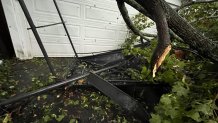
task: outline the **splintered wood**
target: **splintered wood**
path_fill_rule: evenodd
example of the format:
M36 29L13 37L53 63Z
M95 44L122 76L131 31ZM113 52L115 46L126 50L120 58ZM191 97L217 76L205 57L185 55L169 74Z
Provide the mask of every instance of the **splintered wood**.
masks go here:
M157 70L160 66L164 60L166 56L170 51L171 49L171 45L170 45L166 47L161 56L157 59L155 64L154 65L152 72L153 78L154 78L157 71Z

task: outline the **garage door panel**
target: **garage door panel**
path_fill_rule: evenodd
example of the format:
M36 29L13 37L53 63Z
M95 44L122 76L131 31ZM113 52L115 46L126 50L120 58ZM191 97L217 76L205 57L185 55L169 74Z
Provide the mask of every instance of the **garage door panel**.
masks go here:
M55 13L55 7L53 3L52 4L52 0L34 0L34 5L32 9L34 8L35 11L44 12L51 13ZM30 8L29 6L28 8Z
M40 34L49 35L53 35L58 36L56 35L61 36L66 35L66 33L62 25L54 25L56 26L51 26L44 28L39 28L38 31ZM67 28L70 34L70 36L75 37L79 37L80 35L80 26L76 26L68 25ZM39 25L45 25L45 23L39 23Z
M117 21L118 13L116 12L109 11L105 9L98 8L96 7L86 6L85 11L86 9L85 18L88 19L93 19L99 21L104 21L117 23Z
M93 46L97 45L95 46L100 45L110 45L115 46L116 45L120 45L121 41L122 42L124 41L117 40L113 40L101 39L89 38L85 38L83 41L83 45L95 45Z
M105 1L99 0L84 0L84 3L83 4L87 6L90 6L99 8L115 12L118 12L119 11L117 7L117 5L115 1L116 0L103 0Z
M64 54L64 57L73 57L74 55L73 49L72 48L70 44L56 44L48 43L44 43L44 47L45 47L49 57L63 57ZM34 53L33 51L34 56L43 56L39 47L37 44L38 43L33 43L32 48L34 48ZM81 46L78 44L74 44L75 49L79 52L80 52Z
M120 47L116 45L110 45L112 46L108 45L84 45L83 48L84 46L85 53L95 52L99 52L104 51L117 49Z
M120 46L125 39L126 35L126 31L127 29L124 23L121 24L122 18L116 5L116 1L112 0L104 0L106 1L98 0L57 0L62 14L73 42L77 46L76 51L82 53L95 52L116 49ZM73 54L68 52L72 50L72 47L70 45L64 29L62 24L44 28L37 29L41 37L42 41L46 48L49 55L56 56L55 54L62 54L65 55ZM58 15L52 0L33 0L34 2L33 7L27 7L31 9L31 15L34 19L35 24L38 26L50 24L60 22L60 19ZM36 56L42 55L39 48L34 36L31 32L30 37L32 43L32 47L37 47L33 54ZM63 47L63 46L68 48L66 50L62 49L53 51L53 49L57 49L58 46ZM121 19L120 23L117 22L120 17ZM84 56L80 54L79 56Z
M55 43L59 44L63 43L64 44L68 44L69 42L69 40L67 36L51 36L40 34L41 39L43 43ZM79 37L75 38L76 37L71 37L73 43L75 43L79 44L81 41L81 39ZM35 42L36 42L35 38L33 34L31 34L30 39Z
M117 31L116 36L118 40L123 40L124 41L125 40L127 36L127 32L118 32Z
M80 12L81 6L78 4L72 3L71 1L71 3L63 1L59 1L57 2L61 11L63 15L67 15L73 17L80 17ZM57 11L52 0L35 0L35 11L41 12L52 13L56 14L57 12Z
M110 39L115 40L116 34L116 32L112 30L101 29L89 27L85 27L85 37L90 38L97 38L106 39Z
M35 13L31 15L33 16L32 17L36 26L42 26L41 23L48 24L52 24L61 22L60 17L59 19L58 15L55 16L50 14L40 13ZM81 18L72 18L68 16L63 16L64 20L64 22L68 25L78 25L83 26L83 19Z
M92 21L86 20L84 22L84 26L87 27L97 28L101 29L112 30L116 31L114 30L121 31L126 31L127 29L128 28L124 25L120 24L115 24L108 22L100 22L96 23L96 21Z

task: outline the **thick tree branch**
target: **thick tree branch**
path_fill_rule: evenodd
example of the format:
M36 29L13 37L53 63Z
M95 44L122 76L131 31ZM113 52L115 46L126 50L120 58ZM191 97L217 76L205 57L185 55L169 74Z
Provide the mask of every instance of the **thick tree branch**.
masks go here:
M183 39L182 39L170 29L170 31L169 32L171 37L175 39L179 42L184 43Z
M137 3L143 6L144 9L151 15L153 15L149 17L152 18L156 24L157 29L158 33L158 43L156 48L152 56L151 61L151 68L153 76L154 77L157 70L160 66L171 49L171 44L168 26L167 22L166 15L162 7L160 0L155 0L149 1L151 0L146 0L140 1L142 0L136 0ZM141 11L143 10L142 8Z
M134 0L124 0L124 2L128 4L137 10L141 13L150 18L153 20L151 15L147 12L147 10L143 8L144 7L139 4Z
M170 29L182 39L183 39L184 43L188 44L190 47L196 50L203 56L210 59L215 62L218 62L218 45L210 39L206 37L195 29L185 20L180 16L179 16L177 12L170 7L165 1L161 0L162 3L161 3L165 13L166 13L168 25L169 25ZM145 6L145 5L140 3L141 0L125 0L126 4L127 3L136 9L140 12L147 16L153 20L155 19L151 16L151 12L148 12L147 9L153 7L151 6ZM141 8L142 6L144 9L144 10ZM149 0L148 3L150 2Z
M163 0L124 0L126 3L132 6L138 10L146 16L147 16L156 22L156 26L158 31L158 44L152 56L151 63L151 70L153 74L153 78L154 77L157 70L171 49L168 25L172 31L173 32L183 39L184 43L188 44L192 49L197 50L199 54L205 57L210 59L215 62L218 62L218 45L198 31L194 28L185 20Z
M184 43L188 44L190 47L196 50L203 56L210 59L215 62L218 62L218 45L215 43L210 39L206 37L201 33L199 32L194 28L185 20L180 16L179 16L177 12L172 9L166 2L162 0L163 8L167 15L167 19L169 27L171 28L173 32L174 32L180 37L183 39Z
M135 35L137 35L150 42L150 39L149 39L144 36L152 36L148 34L149 35L144 34L139 30L135 27L131 20L129 16L128 11L125 6L125 4L123 0L117 0L117 4L121 14L124 20L127 25L132 31Z
M131 6L137 10L141 13L153 20L155 19L146 11L148 10L146 10L139 4L134 0L124 0L127 4ZM183 40L171 30L170 31L170 35L174 38L180 42L183 42ZM155 35L151 37L157 37Z
M153 14L155 18L156 26L158 33L158 43L156 48L152 56L151 61L151 68L153 76L154 77L157 70L160 66L171 49L171 44L168 26L165 13L164 12L160 4L158 4L159 1L157 0L156 3L154 1L154 8L147 11L153 11L152 15Z

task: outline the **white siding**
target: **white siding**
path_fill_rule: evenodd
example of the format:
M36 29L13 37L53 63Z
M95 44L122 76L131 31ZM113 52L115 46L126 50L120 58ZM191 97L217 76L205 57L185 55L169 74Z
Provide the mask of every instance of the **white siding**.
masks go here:
M57 0L61 12L63 16L65 21L71 37L74 44L77 52L82 53L95 52L115 49L119 48L124 41L127 33L127 29L119 12L116 4L115 0ZM42 54L36 41L33 35L31 30L26 30L29 26L24 16L19 4L17 0L2 0L12 39L17 58L24 59L35 57L42 57ZM62 25L57 25L49 27L37 29L39 33L43 43L50 57L70 57L74 56L73 50L65 33L64 29ZM37 26L61 22L54 5L52 0L24 0L29 10L35 24ZM137 11L128 6L130 15L133 15L137 13ZM175 3L176 5L180 3Z

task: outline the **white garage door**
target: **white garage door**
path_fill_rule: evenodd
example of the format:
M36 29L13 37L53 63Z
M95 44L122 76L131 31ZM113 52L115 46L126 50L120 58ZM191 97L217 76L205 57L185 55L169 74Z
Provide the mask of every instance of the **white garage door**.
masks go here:
M73 42L78 53L83 53L96 52L115 49L119 48L125 39L127 31L125 25L114 0L57 0L59 6ZM11 32L15 31L18 33L13 41L17 56L22 59L34 57L41 57L42 54L36 41L33 35L31 30L27 30L28 26L22 11L17 0L3 0L4 7L6 11L7 18L9 26ZM58 25L42 28L37 29L48 54L51 57L70 57L74 56L73 50L65 33L63 26L61 25L62 24ZM25 0L26 5L29 10L35 24L37 26L45 25L54 23L61 22L54 5L52 0ZM129 10L131 15L137 12L133 10ZM8 14L9 12L13 13L14 17ZM12 11L10 6L12 6L15 11ZM12 19L17 22L9 22ZM20 39L18 43L18 38Z
M120 45L124 42L127 32L127 30L122 18L117 7L115 0L57 0L57 1L73 42L77 52L82 53L96 52L115 49L120 48ZM17 0L2 0L3 5L11 36L16 54L17 57L21 59L26 59L34 57L41 57L43 56L35 39L33 35L31 30L27 30L29 27L18 2ZM62 24L58 25L42 28L37 29L48 54L51 57L70 57L74 56L73 50L71 46L64 30ZM54 5L52 0L24 0L36 26L40 26L54 23L61 22ZM128 7L130 15L134 15L138 12L130 7ZM81 54L78 56L82 56Z

